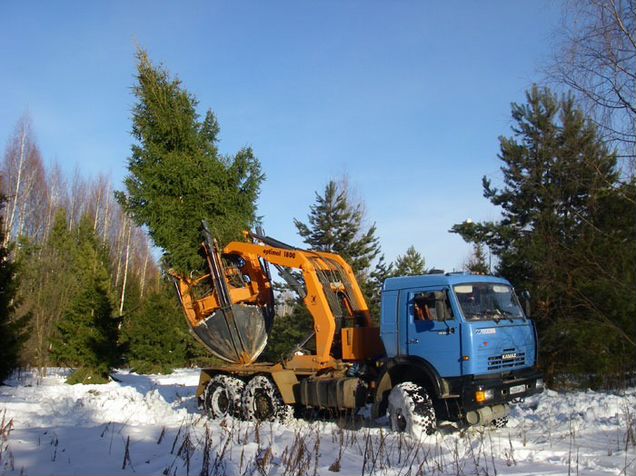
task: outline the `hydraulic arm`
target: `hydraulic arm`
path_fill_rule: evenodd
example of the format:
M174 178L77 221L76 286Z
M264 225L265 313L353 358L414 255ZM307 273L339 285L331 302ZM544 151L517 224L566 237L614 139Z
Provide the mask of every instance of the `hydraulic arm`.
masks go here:
M377 327L372 327L368 308L352 269L340 256L331 253L300 250L268 237L246 233L251 242L231 242L221 252L206 228L202 247L208 262L209 273L196 279L176 276L180 299L191 329L198 338L212 353L229 362L243 365L253 363L264 349L274 319L274 299L269 265L276 267L280 275L299 294L313 318L317 352L312 355L296 355L283 363L287 369L313 371L337 366L337 359L359 361L374 357L382 351Z

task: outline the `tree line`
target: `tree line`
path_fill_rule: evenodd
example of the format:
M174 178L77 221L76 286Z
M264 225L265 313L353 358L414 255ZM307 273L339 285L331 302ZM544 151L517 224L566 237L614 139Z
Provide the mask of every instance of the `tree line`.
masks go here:
M526 94L526 104L512 104L512 135L500 138L501 177L483 177L484 198L500 209L502 219L490 222L457 224L451 229L475 246L475 256L488 249L495 259L495 271L511 280L516 287L530 290L539 334L540 362L552 383L611 387L633 381L636 366L636 325L633 318L636 307L636 181L636 5L634 0L582 0L564 3L561 27L555 34L556 48L545 68L544 83L558 90L560 95L545 87L535 86Z
M45 167L27 121L21 121L7 147L2 167L0 250L0 379L17 366L67 365L79 368L75 381L105 380L111 367L125 365L140 371L164 370L206 359L187 331L166 272L204 274L206 262L198 252L202 219L213 224L213 233L222 245L259 223L255 208L265 175L251 147L224 155L218 150L219 123L211 110L200 116L197 99L162 65L153 65L145 51L139 49L132 123L133 142L123 189L115 192L106 177L86 180L77 172L69 181L56 165ZM635 280L636 256L636 186L633 163L634 75L634 13L633 2L590 0L566 10L566 20L579 21L576 34L564 35L564 56L551 69L552 78L560 78L561 94L536 85L527 92L525 104L511 104L512 131L500 138L501 176L482 178L484 197L500 210L500 220L458 223L449 230L473 245L473 253L463 266L468 271L501 275L532 296L532 311L538 327L541 365L551 383L618 386L636 371ZM381 285L387 277L428 272L423 255L412 245L392 263L385 260L375 224L368 225L363 202L354 200L346 180L331 180L317 193L306 217L293 219L300 240L310 249L339 253L353 266L374 318L379 316ZM275 360L287 354L312 331L311 317L289 289L278 288L279 311L264 359ZM157 264L150 242L159 247L163 255ZM614 76L604 74L619 64ZM614 54L609 65L604 53Z
M491 177L483 177L483 196L501 210L502 219L489 222L456 224L451 231L460 234L466 241L488 247L497 258L496 272L507 278L519 289L529 290L533 297L533 315L538 326L540 341L540 358L551 381L578 381L593 386L613 386L619 384L634 371L636 364L636 328L633 317L636 310L636 181L620 171L616 150L610 149L602 139L598 128L577 106L572 95L558 96L547 89L534 86L527 94L527 103L512 105L512 136L500 138L501 186L495 186Z
M80 379L105 380L110 367L127 363L149 368L160 368L168 363L182 365L202 354L192 346L178 308L172 301L172 291L164 279L153 255L153 249L146 233L129 218L115 198L112 185L106 175L86 179L77 169L71 177L66 177L58 163L46 167L28 116L19 121L2 157L0 190L2 205L0 250L2 267L2 301L0 318L1 334L6 343L0 346L3 379L14 366L38 368L43 374L49 366L71 366L85 369L75 377ZM141 340L149 340L155 331L174 337L175 342L166 345L166 338L161 352L147 353ZM141 321L147 321L141 332L133 331Z
M217 145L220 126L211 110L199 117L197 100L161 65L153 66L144 50L138 51L137 81L133 91L137 99L133 112L133 143L123 190L115 190L107 177L85 178L77 170L69 179L57 163L45 167L29 118L21 119L8 143L0 169L2 176L1 252L3 285L1 323L6 344L0 349L5 364L0 377L5 378L13 367L35 367L43 374L49 366L70 366L77 369L70 382L104 382L113 366L127 366L139 371L163 370L210 360L189 335L167 272L204 274L206 264L199 252L202 219L208 219L219 242L225 244L256 224L256 202L264 175L250 147L231 155L220 154ZM369 297L381 286L380 275L373 281L372 263L381 250L374 225L365 230L362 203L352 203L345 182L330 181L311 209L309 227L296 220L299 235L310 248L338 252L352 263ZM411 273L424 272L424 259L413 249L407 251L405 264L416 257ZM153 254L153 244L161 247L160 261ZM316 238L323 230L331 239ZM385 269L381 276L391 275L392 268ZM273 337L272 348L276 350L278 337ZM307 318L303 323L313 327Z

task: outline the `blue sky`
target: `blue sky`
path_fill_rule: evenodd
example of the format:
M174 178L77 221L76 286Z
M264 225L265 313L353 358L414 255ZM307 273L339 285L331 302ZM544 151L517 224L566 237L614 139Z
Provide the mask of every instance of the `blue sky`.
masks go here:
M459 269L470 253L469 247L447 229L469 217L475 220L497 218L499 212L482 197L481 176L499 177L498 136L510 134L510 102L523 102L525 89L541 78L540 69L551 53L551 37L559 23L560 3L546 1L306 1L183 1L41 2L3 0L0 4L0 145L5 145L21 115L28 111L45 160L57 160L69 174L77 166L87 174L109 173L117 189L124 177L132 139L129 133L137 44L148 50L151 60L164 63L200 101L201 112L213 108L221 125L221 150L229 154L248 144L253 147L267 176L258 204L268 235L299 245L292 218L305 219L310 205L329 179L346 176L355 194L365 202L368 220L376 223L385 254L390 261L412 244L426 257L427 265L448 270Z

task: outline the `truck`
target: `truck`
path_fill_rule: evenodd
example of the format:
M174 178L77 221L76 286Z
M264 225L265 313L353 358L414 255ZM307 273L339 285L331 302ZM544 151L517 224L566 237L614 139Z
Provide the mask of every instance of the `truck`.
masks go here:
M296 412L306 409L352 412L369 406L374 418L388 416L393 431L433 434L442 420L460 425L505 425L512 404L543 390L543 379L537 365L537 338L535 326L510 283L501 277L439 272L426 275L388 278L383 284L379 325L375 325L353 270L339 254L304 250L257 233L245 232L245 241L233 241L221 249L204 224L201 248L209 269L198 277L174 275L177 293L193 336L223 363L202 369L196 395L201 406L210 418L236 417L257 421L284 421ZM313 318L313 332L288 356L275 363L257 361L267 343L275 315L275 301L271 267L298 295ZM316 346L308 350L310 339Z

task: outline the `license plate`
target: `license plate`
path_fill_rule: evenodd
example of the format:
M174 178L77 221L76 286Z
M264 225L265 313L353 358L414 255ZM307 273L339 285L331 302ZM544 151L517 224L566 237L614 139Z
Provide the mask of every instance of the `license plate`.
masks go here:
M526 386L524 385L518 385L510 387L509 392L510 396L511 395L522 393L526 390Z

